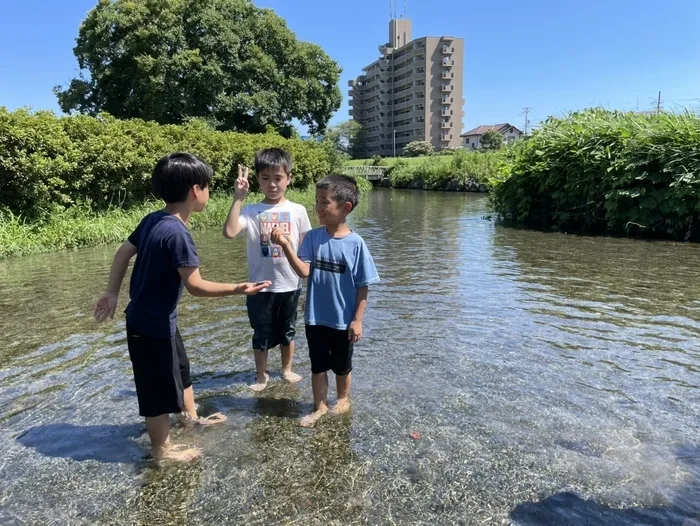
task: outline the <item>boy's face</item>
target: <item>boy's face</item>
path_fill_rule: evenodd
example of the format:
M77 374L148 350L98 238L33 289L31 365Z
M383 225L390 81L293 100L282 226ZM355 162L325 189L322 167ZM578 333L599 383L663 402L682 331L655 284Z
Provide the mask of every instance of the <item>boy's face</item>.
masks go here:
M201 212L205 209L209 199L209 188L208 186L202 189L199 185L195 185L192 190L194 197L194 203L195 201L194 210L196 212Z
M287 174L283 167L277 168L267 168L258 173L258 180L261 191L267 199L274 200L280 199L284 196L288 186L291 181L291 174Z
M316 202L315 211L322 226L336 226L345 222L347 216L352 209L352 204L348 202L344 203L340 203L334 199L330 191L317 189L316 192Z

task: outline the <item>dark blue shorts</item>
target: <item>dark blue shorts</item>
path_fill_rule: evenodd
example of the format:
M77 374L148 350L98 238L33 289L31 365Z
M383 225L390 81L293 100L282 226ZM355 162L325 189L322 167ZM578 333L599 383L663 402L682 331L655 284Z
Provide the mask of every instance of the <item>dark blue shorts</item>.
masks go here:
M137 395L140 415L144 417L155 417L165 414L181 412L184 408L183 390L193 385L190 378L190 365L181 336L178 330L173 337L157 338L141 334L134 331L127 324L127 340L129 353L132 364Z
M306 325L306 335L308 343L310 360L313 374L319 374L331 370L338 376L344 376L352 372L352 358L354 345L349 339L349 331L336 329L323 326Z
M298 305L301 290L287 292L263 292L247 297L247 310L251 326L254 332L252 343L253 348L259 350L268 350L279 345L288 346L293 342L296 334L296 328Z

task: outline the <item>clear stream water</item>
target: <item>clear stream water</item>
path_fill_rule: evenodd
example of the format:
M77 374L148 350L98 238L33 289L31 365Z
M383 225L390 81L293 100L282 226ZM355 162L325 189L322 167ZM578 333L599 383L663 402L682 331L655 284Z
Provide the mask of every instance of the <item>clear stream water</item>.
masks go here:
M306 378L298 388L274 378L268 391L256 396L245 387L254 377L243 298L212 300L183 297L180 324L193 366L194 386L204 412L225 411L230 420L220 428L194 429L176 426L175 439L201 445L205 457L192 465L154 468L142 460L148 446L136 401L126 347L123 316L99 327L90 318L93 303L104 288L114 246L0 261L0 481L0 523L4 525L161 524L377 524L556 524L689 525L700 519L700 245L570 236L508 229L489 222L486 199L474 195L374 190L351 219L372 250L383 281L372 289L364 339L355 354L354 413L341 419L325 419L313 431L297 427L296 418L310 409L309 365L304 337L299 338L297 368ZM246 272L243 241L226 242L216 230L196 234L206 278L243 281Z

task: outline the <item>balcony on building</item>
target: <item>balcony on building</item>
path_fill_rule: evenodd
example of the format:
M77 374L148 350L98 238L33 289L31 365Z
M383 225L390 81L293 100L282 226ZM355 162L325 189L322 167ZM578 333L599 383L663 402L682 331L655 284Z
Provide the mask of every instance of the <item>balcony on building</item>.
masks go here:
M455 50L453 49L455 48L449 45L443 45L442 50L442 54L449 55L453 54Z
M442 124L442 129L450 129L452 128L452 124L451 122L447 122L443 121Z
M443 83L442 86L442 91L445 92L451 92L453 91L453 87L451 84L447 83Z
M455 76L454 75L451 71L447 70L443 70L442 73L442 79L451 79Z
M451 67L455 65L455 61L452 59L448 58L444 58L442 61L442 65L445 67Z

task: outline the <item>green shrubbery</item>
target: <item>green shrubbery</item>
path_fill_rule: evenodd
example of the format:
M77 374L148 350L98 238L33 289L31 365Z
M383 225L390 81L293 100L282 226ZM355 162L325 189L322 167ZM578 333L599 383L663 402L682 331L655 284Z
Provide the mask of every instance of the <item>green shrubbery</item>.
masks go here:
M528 140L517 143L507 154L507 168L491 179L494 209L502 216L526 225L582 232L647 233L684 239L700 239L697 226L700 219L700 118L690 114L643 115L594 109L570 115L562 119L551 118Z
M189 151L204 158L215 170L214 190L230 190L237 175L236 163L252 166L256 150L268 147L282 147L291 152L294 158L295 172L294 187L302 188L336 169L327 150L317 142L283 138L274 132L256 135L214 131L201 121L192 121L182 126L158 124L139 120L119 120L106 115L97 118L85 116L59 117L50 112L10 111L0 106L0 210L36 220L45 220L56 212L76 204L97 211L116 206L139 204L151 196L150 176L154 166L160 157L174 151Z
M146 214L162 208L163 203L157 200L149 200L127 208L112 208L98 212L85 205L80 204L54 213L43 222L29 221L9 212L0 213L0 259L10 257L60 250L94 246L109 243L123 242ZM233 197L223 192L212 196L204 212L192 215L189 226L195 230L208 227L221 228L231 207ZM311 187L304 191L288 191L287 198L305 206L311 211L315 202L315 194ZM250 194L247 202L257 202L263 197L259 194Z
M391 167L388 173L393 187L398 188L423 188L431 190L462 190L474 185L486 184L490 179L496 176L496 172L502 170L503 156L499 153L468 152L464 150L459 150L448 156L437 156L429 157L419 163L411 163L400 160Z

